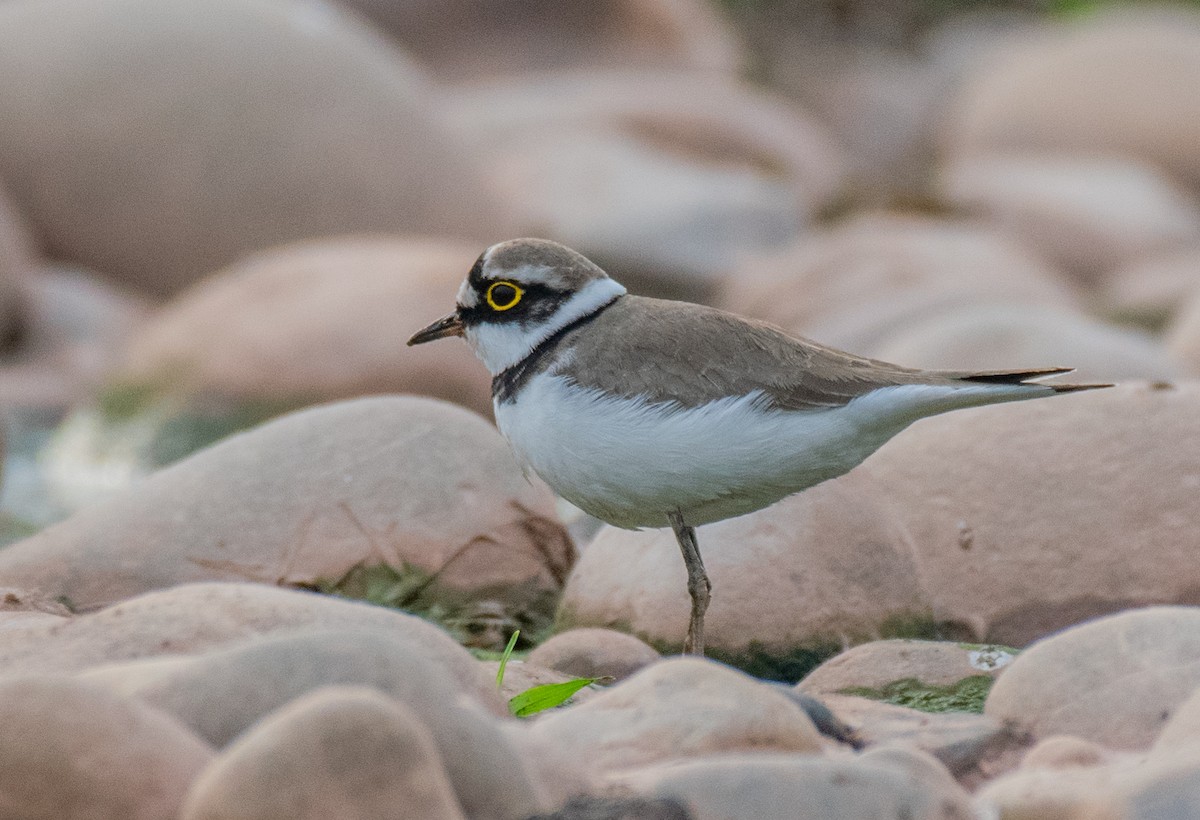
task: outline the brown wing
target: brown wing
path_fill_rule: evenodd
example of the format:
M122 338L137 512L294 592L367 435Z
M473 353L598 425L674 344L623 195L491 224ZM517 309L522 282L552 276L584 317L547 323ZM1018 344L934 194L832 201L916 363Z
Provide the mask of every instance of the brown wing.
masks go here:
M572 369L580 383L629 396L643 395L653 402L677 401L685 406L699 405L720 397L762 389L777 407L798 410L840 406L879 387L912 383L951 383L958 375L914 370L849 354L790 336L772 326L699 305L628 296L601 313L587 329L589 343L578 347L568 338L563 340L571 349ZM604 345L592 344L598 337L607 340Z

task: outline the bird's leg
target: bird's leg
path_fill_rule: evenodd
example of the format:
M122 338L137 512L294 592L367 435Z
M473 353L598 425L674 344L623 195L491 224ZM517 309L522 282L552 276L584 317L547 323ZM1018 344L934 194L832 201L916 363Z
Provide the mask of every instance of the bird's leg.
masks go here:
M711 584L704 568L696 538L695 529L685 523L682 513L677 510L667 514L681 550L688 575L688 590L691 600L691 613L687 635L684 645L684 654L704 655L704 616L710 600Z

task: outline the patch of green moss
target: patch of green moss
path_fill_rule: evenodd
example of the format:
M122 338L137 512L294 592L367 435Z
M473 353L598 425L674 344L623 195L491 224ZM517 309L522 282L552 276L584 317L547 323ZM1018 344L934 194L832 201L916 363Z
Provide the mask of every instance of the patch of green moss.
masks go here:
M908 678L892 682L881 689L872 689L864 687L852 687L842 690L841 694L854 695L932 713L955 712L982 713L985 700L994 680L986 675L966 677L951 686L939 686L925 683L914 678Z
M260 402L241 403L217 410L187 409L165 415L150 443L149 458L154 466L166 466L233 434L247 430L297 406L290 403Z
M939 640L943 638L945 625L937 621L930 613L908 613L887 618L878 628L879 638L886 639Z
M40 528L32 523L6 513L0 513L0 546L10 544L36 534Z
M106 423L115 424L124 423L154 410L164 401L164 397L169 391L165 384L158 382L127 382L112 385L100 391L96 399L97 407L102 418Z
M102 391L96 400L105 435L118 439L132 435L145 443L138 447L141 458L150 466L159 467L173 463L230 435L247 429L307 403L299 397L293 400L235 400L197 398L189 394L181 379L165 379L115 384Z
M356 565L340 578L319 580L311 586L315 591L401 610L439 625L469 649L490 652L500 649L514 632L520 631L518 648L527 651L553 633L550 614L556 602L535 594L523 595L520 589L506 588L490 598L486 590L467 594L447 589L437 584L438 574L407 565Z

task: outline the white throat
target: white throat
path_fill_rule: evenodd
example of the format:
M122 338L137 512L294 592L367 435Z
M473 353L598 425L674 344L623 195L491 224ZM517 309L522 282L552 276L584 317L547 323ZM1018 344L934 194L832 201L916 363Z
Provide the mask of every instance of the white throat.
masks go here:
M541 323L524 325L516 322L496 323L483 322L465 329L465 339L492 375L496 375L525 359L536 346L567 325L598 310L617 297L626 293L626 288L608 277L592 280L561 305L557 311Z

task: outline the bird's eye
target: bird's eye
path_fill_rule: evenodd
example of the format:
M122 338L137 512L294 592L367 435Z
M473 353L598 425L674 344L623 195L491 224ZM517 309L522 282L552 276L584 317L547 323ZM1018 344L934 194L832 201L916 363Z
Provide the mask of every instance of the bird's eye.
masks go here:
M497 311L505 311L511 309L519 303L523 295L523 290L515 284L505 281L491 283L486 292L486 300L490 307Z

